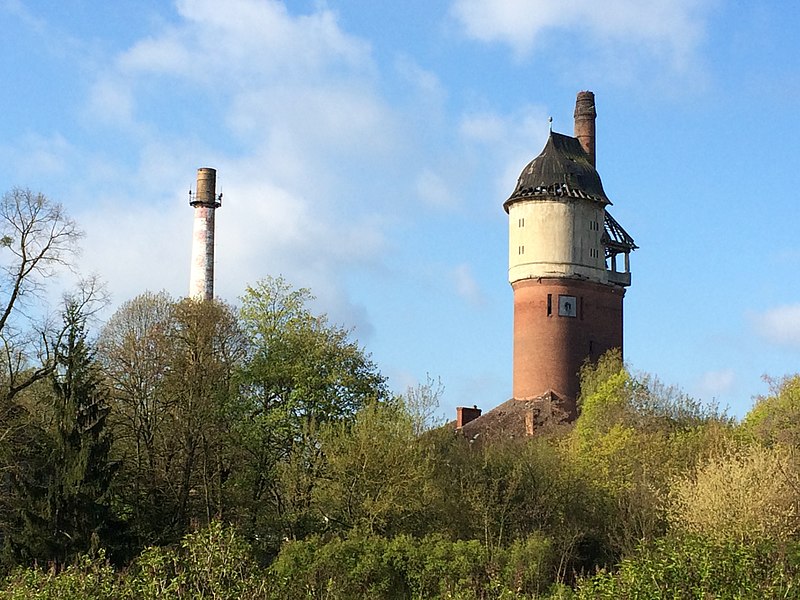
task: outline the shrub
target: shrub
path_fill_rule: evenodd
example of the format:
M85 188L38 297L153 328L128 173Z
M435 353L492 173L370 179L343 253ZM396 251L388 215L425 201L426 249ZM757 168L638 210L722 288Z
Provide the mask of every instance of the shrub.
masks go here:
M765 598L798 598L797 578L800 565L796 548L781 547L772 543L746 544L734 541L721 541L694 536L663 538L643 548L633 557L623 561L615 573L603 572L581 582L576 597L587 600L616 600L635 599L640 600L730 598L742 600L761 600Z
M784 541L795 537L800 526L800 474L793 451L784 447L765 448L754 444L742 449L730 451L709 461L698 469L696 474L677 479L671 487L668 516L673 529L722 540L755 541L766 539Z
M550 541L539 533L497 550L492 557L485 546L476 540L449 540L437 535L416 538L405 535L389 539L376 536L355 536L349 539L333 539L325 541L318 537L286 544L271 569L276 597L288 600L323 598L330 600L348 600L353 598L380 599L466 600L534 597L546 590L551 581L555 563Z
M232 528L215 521L201 531L185 536L179 548L149 548L136 560L127 577L126 594L138 600L174 598L179 599L211 598L223 600L267 598L266 582L254 562L249 545Z
M104 554L101 550L96 558L83 555L77 558L75 562L59 573L54 568L46 570L37 567L18 569L5 579L0 598L4 600L116 600L122 596L122 587L113 569L106 559Z

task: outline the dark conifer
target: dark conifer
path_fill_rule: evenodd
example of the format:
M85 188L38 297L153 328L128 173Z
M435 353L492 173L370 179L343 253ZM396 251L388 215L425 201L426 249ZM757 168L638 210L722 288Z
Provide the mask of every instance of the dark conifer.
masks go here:
M51 377L52 390L48 397L51 419L46 430L42 446L14 479L22 521L20 531L9 540L12 551L19 560L52 562L60 566L78 553L96 550L99 546L107 544L117 522L111 511L109 493L111 483L118 466L109 456L111 439L105 425L110 410L105 385L86 338L85 318L76 306L68 306L64 315L66 329L56 349L56 367Z

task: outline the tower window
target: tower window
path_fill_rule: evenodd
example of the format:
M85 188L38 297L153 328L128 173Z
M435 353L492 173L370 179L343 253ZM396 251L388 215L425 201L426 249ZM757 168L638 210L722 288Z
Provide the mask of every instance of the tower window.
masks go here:
M520 218L518 221L518 226L520 227L524 227L525 225L525 220L524 218Z
M518 251L519 254L522 255L524 254L525 247L523 246L519 246Z
M552 315L552 294L548 294L547 297L547 315L550 316Z
M559 316L572 317L577 317L577 299L575 296L559 295L558 302L559 300Z

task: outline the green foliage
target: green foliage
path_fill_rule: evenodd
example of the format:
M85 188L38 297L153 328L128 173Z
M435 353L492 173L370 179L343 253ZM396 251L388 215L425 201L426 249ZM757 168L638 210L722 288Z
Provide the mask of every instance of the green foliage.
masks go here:
M229 474L236 459L236 440L230 434L243 413L238 401L235 375L245 354L245 343L232 308L222 303L184 299L175 306L175 326L171 335L172 349L170 368L165 384L171 407L166 420L166 438L161 441L166 449L168 490L176 511L172 521L178 531L184 531L190 521L206 525L216 518L223 518L229 505L226 495Z
M430 465L416 436L413 418L400 406L382 403L372 403L358 412L352 423L336 423L323 426L319 436L320 448L325 460L313 493L315 507L331 525L344 530L356 529L372 533L387 533L413 530L412 520L418 517L425 507Z
M663 386L655 379L645 375L633 377L625 367L617 351L603 356L596 365L587 365L582 372L582 409L570 438L570 449L578 469L590 477L596 488L603 492L596 497L608 515L604 537L613 553L623 555L632 551L642 541L655 539L667 531L665 508L671 482L681 474L691 471L699 458L711 452L731 435L730 420L714 406L705 406L674 389Z
M270 598L265 577L254 563L249 545L232 529L214 521L205 529L186 536L178 548L149 548L142 553L126 572L118 573L107 562L101 551L96 559L84 555L61 571L40 569L36 567L16 570L4 581L0 599L82 600L192 600L201 599L230 600L250 600Z
M494 557L496 553L538 532L546 536L555 560L550 579L569 576L573 571L592 567L607 560L606 552L598 540L605 517L601 492L586 475L577 468L561 439L541 436L477 446L447 430L427 437L432 465L431 505L428 511L428 533L440 532L454 538L480 540Z
M407 413L411 417L414 428L414 433L418 436L444 424L444 420L439 414L439 403L441 396L444 392L444 386L440 379L435 379L427 374L425 383L420 383L415 386L408 387L401 400Z
M795 374L778 380L767 379L771 389L771 395L758 397L754 406L746 416L741 425L741 430L745 435L767 444L774 444L778 443L795 446L800 446L800 375Z
M85 318L76 306L70 304L64 317L66 323L65 336L56 348L56 368L51 377L52 391L46 398L49 419L45 424L45 445L40 453L14 473L15 500L22 520L21 527L11 532L7 540L7 548L17 559L47 562L63 565L72 557L109 542L112 531L118 523L111 512L109 490L118 465L109 458L111 439L105 425L109 410L106 388L85 337Z
M322 465L317 434L321 425L351 420L356 412L371 402L389 398L385 380L367 354L350 337L350 332L329 323L326 316L313 314L306 305L313 299L307 289L294 289L281 278L267 278L248 288L241 300L240 321L247 338L248 357L239 374L239 407L242 415L235 426L241 465L234 476L240 505L248 514L251 537L258 536L267 552L276 550L275 540L285 536L295 540L319 529L319 516L310 512L313 491Z
M172 537L163 533L169 529L167 512L174 513L170 492L170 460L171 414L175 409L167 384L171 369L172 333L175 326L175 302L165 293L154 294L147 292L122 304L102 328L98 343L98 355L111 388L113 405L110 421L115 433L114 450L122 465L118 481L122 507L132 524L132 528L140 546L155 542L172 541Z
M668 537L646 545L631 558L623 560L616 572L599 574L580 583L576 598L590 600L615 600L636 599L640 600L730 598L745 600L761 600L765 598L800 598L798 583L800 564L797 548L784 548L767 541L753 545L747 545L731 541L717 542L698 537Z
M762 540L783 541L794 539L800 530L800 469L796 452L789 448L778 446L767 448L755 444L743 447L734 447L725 453L711 458L699 466L696 472L680 478L673 483L670 495L669 518L674 530L698 534L714 539L731 540L742 543Z
M244 339L232 308L220 302L174 301L165 294L147 294L138 297L120 307L103 329L100 344L101 356L112 386L114 398L113 424L118 435L114 450L123 463L120 488L121 506L133 524L139 547L149 544L174 542L187 530L190 522L207 523L229 508L227 479L233 463L235 442L230 433L242 416L237 401L235 374L245 353Z
M129 597L144 600L213 598L217 599L244 600L266 597L266 581L255 564L250 547L233 529L215 521L201 531L187 535L178 548L148 548L133 564L127 576L126 587Z
M550 586L554 579L557 556L551 540L539 533L534 533L525 537L518 538L496 556L498 566L496 580L501 589L512 592L516 595L530 594L535 595L543 594Z
M95 559L83 554L59 573L55 569L45 570L38 568L21 568L14 571L3 583L3 588L0 592L0 599L5 600L117 600L124 597L125 592L116 573L101 551Z
M311 598L326 598L332 600L358 598L383 599L427 599L532 598L545 591L549 586L553 557L547 539L537 535L518 542L491 557L486 547L476 541L452 541L434 535L421 538L406 536L387 538L375 536L354 536L347 539L335 538L325 541L317 537L286 544L270 570L280 597L289 600Z
M348 417L372 399L384 399L387 395L385 381L369 358L357 344L349 339L350 331L329 323L325 315L314 316L306 306L313 298L307 289L294 289L281 278L267 278L246 289L240 312L241 321L250 343L250 357L243 374L243 380L256 408L262 411L280 409L287 417L292 416L319 423Z

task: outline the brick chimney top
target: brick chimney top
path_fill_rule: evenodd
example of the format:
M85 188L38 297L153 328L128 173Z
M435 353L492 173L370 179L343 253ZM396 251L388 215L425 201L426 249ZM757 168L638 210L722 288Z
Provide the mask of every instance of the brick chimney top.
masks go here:
M596 117L595 100L594 92L589 91L582 91L577 94L576 106L574 113L574 137L580 141L581 145L588 156L592 166L596 167L595 124Z
M482 412L475 404L473 407L457 407L456 429L459 430L465 425L481 416Z

